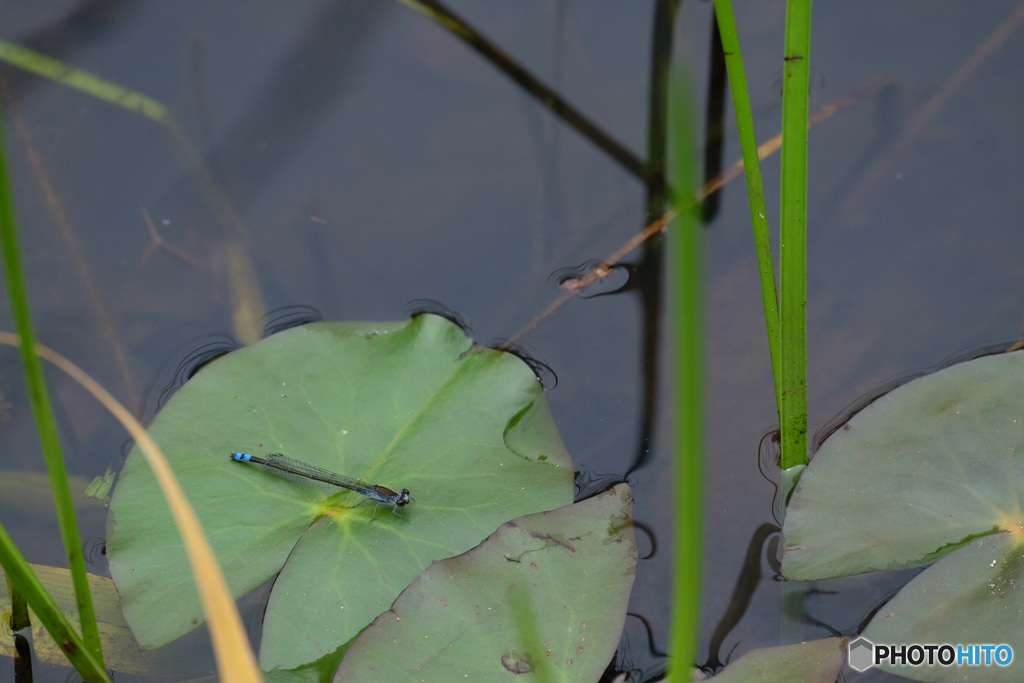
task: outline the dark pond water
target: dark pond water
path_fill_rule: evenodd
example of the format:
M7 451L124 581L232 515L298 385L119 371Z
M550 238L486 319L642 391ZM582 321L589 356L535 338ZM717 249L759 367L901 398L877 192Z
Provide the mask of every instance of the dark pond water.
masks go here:
M187 355L236 338L228 244L244 244L265 310L291 312L308 306L326 320L401 320L422 300L437 302L467 318L480 344L509 338L560 293L552 274L607 255L644 225L645 187L439 25L395 2L223 2L8 4L1 36L163 102L179 120L238 216L234 229L211 213L157 123L74 90L3 68L6 141L39 340L70 357L148 420ZM876 387L965 351L1018 338L1024 321L1022 82L1024 38L1013 30L958 81L955 76L1018 6L1017 2L817 2L814 9L812 110L873 78L890 84L816 127L810 136L809 277L810 423L814 432ZM640 680L656 677L666 664L670 556L669 405L664 381L655 390L654 412L645 416L646 377L668 378L666 359L649 355L651 339L666 342L658 325L645 327L644 303L633 287L603 296L578 298L526 340L525 349L558 375L548 400L576 466L594 475L631 473L642 556L618 665ZM782 591L762 550L750 609L710 653L716 626L731 602L751 541L772 518L773 489L758 471L758 444L775 423L775 408L746 197L740 183L725 188L718 212L707 224L707 527L701 663L780 643ZM634 153L644 155L653 8L651 3L531 1L511 3L451 2L450 6ZM772 0L736 6L760 141L778 133L784 2ZM71 472L86 480L121 462L127 445L122 430L72 382L53 371L51 383ZM808 604L814 620L795 627L804 640L855 631L870 609L908 576L848 580L819 586ZM0 517L32 562L64 566L58 533L40 493L20 481L3 495ZM8 350L0 367L5 422L0 429L5 470L41 470L37 442L16 353ZM704 112L711 4L686 2L679 15L675 51L692 66L696 112ZM91 550L102 546L104 511L83 511L83 535ZM777 224L778 160L764 164L771 223ZM732 120L726 116L725 164L739 157ZM167 246L156 250L143 213L147 213ZM627 283L645 278L638 253ZM5 298L0 326L12 328ZM95 572L105 572L104 559L93 551Z

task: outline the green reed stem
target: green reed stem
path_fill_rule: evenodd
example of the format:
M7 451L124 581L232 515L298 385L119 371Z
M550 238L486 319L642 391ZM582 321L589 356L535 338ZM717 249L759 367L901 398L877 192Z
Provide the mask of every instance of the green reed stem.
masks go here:
M807 462L807 409L806 278L807 164L809 68L811 0L787 0L783 89L783 111L781 163L781 209L780 226L781 380L780 413L782 470L804 466Z

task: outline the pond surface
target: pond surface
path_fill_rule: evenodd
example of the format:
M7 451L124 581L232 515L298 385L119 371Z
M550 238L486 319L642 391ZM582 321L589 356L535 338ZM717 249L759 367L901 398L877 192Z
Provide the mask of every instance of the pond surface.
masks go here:
M7 7L2 39L26 46L161 102L174 113L238 220L211 211L158 123L78 91L4 67L5 136L39 341L73 359L147 421L189 354L238 342L238 301L258 300L271 319L304 311L326 320L397 320L416 309L446 307L467 320L479 344L509 339L560 293L557 276L612 252L644 226L645 189L638 179L563 123L446 29L397 2L188 2L135 4L109 1L79 5L55 2ZM1010 343L1022 333L1024 137L1020 127L1024 39L1009 19L1019 3L995 0L981 3L816 3L812 39L812 112L874 78L889 84L815 127L810 135L809 336L810 429L819 430L875 388L985 345ZM628 273L575 299L524 341L525 352L550 367L548 399L575 466L594 476L630 474L642 558L618 663L643 681L665 667L671 502L667 370L662 327L647 320L638 285L652 275L638 252L627 257ZM758 472L758 445L776 417L747 200L741 181L721 192L719 210L706 227L707 324L707 490L702 664L780 642L782 593L762 549L751 607L724 639L712 635L731 601L752 539L769 537L774 489ZM653 8L650 3L530 1L498 4L478 1L451 2L449 6L639 157L644 155ZM784 2L773 0L736 6L760 143L779 131ZM71 472L87 481L123 461L127 437L72 381L52 371L51 386ZM853 633L875 605L909 576L822 583L807 601L811 619L796 628L803 639ZM41 471L37 441L16 352L8 351L0 368L5 422L0 437L6 469ZM39 496L5 497L1 519L31 562L64 566L58 532ZM676 53L692 66L696 112L704 114L711 4L685 3L678 19ZM104 511L84 511L82 535L91 550L102 546ZM777 225L778 159L763 163L771 224ZM724 164L739 158L734 124L726 115ZM94 572L105 573L103 557L91 551ZM5 297L2 327L12 327Z

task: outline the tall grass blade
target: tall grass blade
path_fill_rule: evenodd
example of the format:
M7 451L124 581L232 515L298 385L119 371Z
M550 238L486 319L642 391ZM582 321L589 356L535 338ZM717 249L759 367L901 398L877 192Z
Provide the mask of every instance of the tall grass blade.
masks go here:
M767 214L751 105L731 0L715 0L714 5L733 99L733 103L743 161L743 165L754 237L776 398L777 410L781 403L779 320L778 299Z

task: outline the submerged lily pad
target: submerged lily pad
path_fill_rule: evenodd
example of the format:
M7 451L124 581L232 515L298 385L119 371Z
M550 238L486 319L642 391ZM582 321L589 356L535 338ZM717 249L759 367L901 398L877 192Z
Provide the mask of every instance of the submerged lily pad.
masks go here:
M314 324L284 332L216 361L185 385L150 425L150 433L164 451L204 527L236 597L278 575L266 613L260 658L263 669L290 669L315 660L345 644L390 604L429 563L467 551L509 519L566 505L572 500L573 470L534 374L515 356L473 346L458 327L437 316L424 315L406 323ZM137 449L129 455L109 508L108 549L111 573L121 595L126 619L143 647L158 647L194 629L203 618L184 552L151 472ZM257 455L280 452L330 470L395 489L409 488L414 501L402 509L404 520L383 507L373 522L374 505L357 506L358 494L330 495L228 459L236 450Z
M391 609L377 618L349 648L334 680L400 681L491 680L528 676L525 680L594 681L601 677L619 642L638 561L631 516L632 496L626 484L586 501L553 511L530 515L501 526L491 537L468 553L435 563L407 588Z
M1010 530L1019 535L1024 524L1021 500L1024 493L1024 413L1020 399L1024 385L1024 352L979 358L902 385L865 408L825 441L802 476L788 506L784 525L785 547L781 571L789 579L810 580L926 565L982 537Z

